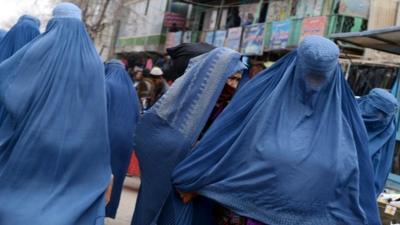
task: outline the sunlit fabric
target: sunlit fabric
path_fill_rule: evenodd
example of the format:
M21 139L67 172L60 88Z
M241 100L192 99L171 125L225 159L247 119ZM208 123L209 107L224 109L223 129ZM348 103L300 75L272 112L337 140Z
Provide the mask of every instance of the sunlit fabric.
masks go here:
M331 224L376 225L380 224L373 182L373 173L368 151L368 137L354 97L343 76L338 62L339 50L334 43L322 37L310 36L301 43L298 50L292 52L244 85L194 149L177 167L173 173L173 184L180 192L194 192L214 200L238 214L271 225L312 225Z
M39 29L40 25L40 21L36 18L28 15L23 15L18 21L6 34L2 39L0 36L0 63L5 60L11 56L21 48L38 36L40 34Z
M119 204L124 181L128 169L132 151L134 148L134 136L137 122L139 118L140 104L137 95L130 78L122 63L117 60L111 60L106 64L105 68L107 101L108 121L111 157L111 166L114 177L114 183L110 202L107 206L106 214L108 217L115 218Z
M377 88L372 90L368 95L361 98L358 101L361 112L369 137L369 150L371 157L375 174L375 187L377 196L383 192L384 187L392 166L394 154L396 138L396 130L395 117L398 107L398 102L396 98L386 90Z
M45 32L0 65L0 101L5 107L9 115L0 130L0 223L6 225L103 225L105 213L105 191L111 179L109 140L108 133L104 67L82 21L74 16L81 10L71 3L62 3L56 7ZM59 18L57 13L59 9L71 13Z
M172 189L171 180L171 174L176 165L192 148L206 123L209 116L229 76L244 69L244 65L240 61L241 54L226 48L217 48L206 54L201 55L191 60L189 65L184 75L175 81L166 94L148 111L144 115L140 121L136 133L136 153L138 157L141 173L141 184L132 224L137 225L164 224L177 224L181 220L180 216L184 205Z

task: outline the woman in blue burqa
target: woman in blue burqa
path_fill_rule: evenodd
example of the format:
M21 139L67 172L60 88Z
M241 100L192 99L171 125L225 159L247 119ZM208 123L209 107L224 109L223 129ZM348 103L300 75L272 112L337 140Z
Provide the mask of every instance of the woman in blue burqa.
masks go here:
M368 133L369 141L369 150L371 157L375 174L375 187L377 196L382 193L387 179L392 167L395 148L396 136L396 129L395 118L398 108L398 101L393 95L384 89L377 88L370 91L369 95L360 98L358 101L362 116Z
M213 200L239 215L248 218L247 224L254 224L283 225L379 225L380 222L373 183L373 173L367 145L368 141L367 134L354 97L342 74L338 61L339 49L333 42L322 37L311 36L304 39L297 49L285 56L271 67L248 82L237 92L233 99L190 154L174 169L172 181L174 186L188 205L196 205L191 200L196 194Z
M49 22L45 32L6 61L0 64L0 101L5 107L9 115L0 130L0 224L9 225L103 225L105 213L105 193L111 178L109 140L108 133L104 66L81 20L81 10L71 3L60 3L53 11L53 17Z
M40 27L40 22L36 17L25 15L20 17L17 23L7 32L3 38L0 38L0 63L5 60L11 56L21 48L38 36L40 33L39 29Z
M242 71L245 67L241 60L241 56L238 52L225 48L217 48L209 52L191 59L184 75L177 79L168 91L150 110L146 111L139 123L136 132L136 153L138 157L141 173L141 185L132 222L133 225L147 225L154 224L163 225L180 223L190 225L180 219L181 212L186 210L186 206L182 202L177 194L173 189L171 182L171 174L177 163L185 157L195 144L211 113L229 77L237 72Z
M113 59L106 63L105 68L105 72L107 100L108 123L111 157L111 164L112 172L114 176L112 192L110 201L106 209L106 213L107 217L115 218L119 204L125 176L126 176L132 152L134 148L134 136L137 122L139 118L140 106L138 98L129 75L121 61Z

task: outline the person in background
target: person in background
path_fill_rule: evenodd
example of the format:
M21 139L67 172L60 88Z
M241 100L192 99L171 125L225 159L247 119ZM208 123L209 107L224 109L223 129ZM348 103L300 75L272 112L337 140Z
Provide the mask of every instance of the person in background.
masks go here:
M257 61L252 61L251 63L251 67L249 73L249 78L251 79L255 77L255 76L261 72L266 69L266 67L263 62Z
M169 53L165 53L162 59L158 59L161 61L158 64L158 68L159 66L162 70L164 74L163 76L164 78L167 82L169 86L173 83L174 79L170 73L171 70L170 69L172 63L171 62L171 57L167 54Z
M150 95L149 102L146 108L146 109L150 107L167 91L169 87L167 82L166 81L163 77L163 71L158 67L153 67L150 72L148 76L144 78L144 82L145 82L147 87L148 87L147 91L148 91Z
M135 88L140 101L141 106L142 109L146 109L150 106L151 92L151 87L152 87L151 83L148 79L144 79L149 77L150 70L146 69L146 68L141 71L140 73L139 71L135 73L135 78L134 76L135 81L134 86Z
M169 32L178 32L179 30L179 28L178 28L176 23L173 23L169 30Z
M225 208L229 213L215 216L215 222L222 225L243 224L295 225L318 224L328 224L377 225L381 224L375 195L372 166L368 149L368 137L354 97L341 71L339 63L339 48L330 40L317 36L307 36L298 49L285 56L271 67L251 80L239 91L200 141L176 167L172 175L172 182L187 207L194 209L180 216L185 218L198 211L196 195L214 200L219 206Z
M221 94L218 99L216 104L204 128L203 129L201 136L202 137L213 123L228 105L235 93L241 79L242 75L241 73L237 73L230 77L229 77L225 85Z
M252 13L248 13L246 18L243 22L242 26L245 26L252 25L254 21L254 15Z
M0 29L0 42L2 38L6 35L7 31L3 29Z
M107 113L104 66L81 18L81 9L70 3L60 3L53 9L53 17L48 23L46 31L28 44L0 65L0 100L9 114L0 129L0 138L3 143L0 147L0 223L6 225L104 225L105 210L107 199L106 190L110 190L112 176L110 165L110 148Z
M12 27L0 41L0 63L5 60L11 56L21 48L34 39L40 34L39 27L40 29L40 21L35 17L27 15L22 15L19 19L17 23Z
M143 77L149 77L150 75L150 69L144 68L143 67L142 75L143 73Z
M376 195L379 196L383 191L384 187L392 166L395 148L396 136L396 125L395 116L398 110L399 105L397 99L390 93L383 89L377 88L371 90L369 94L358 99L357 99L361 112L362 117L368 133L369 140L368 144L375 174L375 183Z
M134 84L135 80L134 78L135 76L135 72L136 74L135 70L136 66L134 67L129 67L129 65L127 69L130 79L131 77L131 79Z
M131 80L122 63L118 60L109 60L105 67L105 77L107 100L108 125L111 155L111 167L114 179L111 198L106 210L106 217L115 218L119 204L124 181L129 165L131 155L134 148L134 140L136 125L139 119L140 106L139 101Z
M138 125L136 139L136 151L139 161L142 181L133 218L132 225L156 224L185 225L192 225L187 221L179 218L185 210L185 206L173 190L170 176L177 163L185 157L195 144L209 117L229 77L245 68L241 61L241 56L238 52L225 48L218 48L192 59L186 71L171 87L168 91L155 105L145 112ZM202 225L210 224L207 219L199 217L197 221Z
M158 58L155 64L155 66L160 68L164 68L164 65L169 61L169 57L167 53L165 53L162 57ZM163 71L165 72L164 69Z
M143 80L143 69L141 67L137 66L135 66L132 71L132 79L136 85L136 82L138 82L142 80Z
M241 19L239 15L239 8L237 7L231 7L233 8L229 8L229 12L226 25L225 26L226 29L237 27L240 27L241 23Z

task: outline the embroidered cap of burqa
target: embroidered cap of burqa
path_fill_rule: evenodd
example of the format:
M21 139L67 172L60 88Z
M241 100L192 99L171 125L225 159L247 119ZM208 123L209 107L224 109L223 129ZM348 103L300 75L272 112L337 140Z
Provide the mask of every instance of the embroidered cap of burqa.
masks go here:
M398 100L390 93L383 89L376 88L370 91L369 95L362 97L358 101L361 112L369 137L369 149L375 174L375 187L377 196L382 193L388 176L391 170L394 154L396 138L396 132L395 115L398 109Z
M0 100L10 115L0 130L0 217L0 224L19 225L103 225L105 213L105 191L111 178L109 143L107 121L104 66L81 20L81 10L71 3L61 3L53 10L53 17L50 21L45 32L6 61L0 65Z
M5 60L11 56L21 48L38 36L40 33L39 29L40 27L40 22L36 17L25 15L20 17L18 21L6 34L2 39L0 36L0 62Z
M292 52L244 85L187 158L179 164L173 174L173 184L181 192L195 192L212 199L227 207L240 215L271 225L313 225L330 224L375 225L380 224L372 179L373 174L367 146L367 135L355 99L344 78L338 63L339 49L334 43L322 37L310 36L301 43L298 50Z
M177 212L173 205L176 198L171 182L171 174L177 163L183 159L195 143L209 116L229 76L244 69L244 65L240 61L241 56L238 52L225 48L216 48L210 52L192 59L184 75L177 79L168 91L150 110L146 112L138 124L136 132L136 153L138 157L141 173L141 184L132 224L137 225L164 224L175 224Z
M111 166L114 177L114 181L112 193L110 201L107 207L106 214L108 217L115 218L119 204L124 181L128 169L132 151L134 148L134 136L136 127L139 117L140 105L137 95L130 78L122 63L118 60L110 60L105 66L105 72L107 100L108 123L111 157Z

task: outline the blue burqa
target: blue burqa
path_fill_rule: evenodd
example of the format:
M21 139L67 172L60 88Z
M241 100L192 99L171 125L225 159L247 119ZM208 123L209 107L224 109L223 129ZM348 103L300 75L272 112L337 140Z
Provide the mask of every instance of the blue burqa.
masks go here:
M179 192L194 192L214 200L240 215L271 225L376 225L380 224L373 182L373 173L367 146L368 138L355 99L343 76L338 62L339 50L334 43L322 37L310 36L301 43L298 49L289 54L244 85L187 158L179 164L173 174L173 184Z
M81 13L79 8L69 3L61 3L53 10L53 17L49 22L46 32L41 35L0 65L0 101L5 107L9 114L0 131L0 224L9 225L103 225L105 213L105 192L111 177L109 142L107 120L104 67L80 17Z
M4 37L0 42L0 63L7 59L24 46L35 38L40 34L39 29L40 25L40 21L36 18L28 15L25 15L20 17L17 23L8 31ZM7 113L3 106L0 106L0 127L7 115Z
M175 224L179 218L180 210L183 205L173 190L171 183L171 174L177 163L185 157L192 148L204 126L229 76L244 69L244 65L240 62L241 54L226 48L216 48L210 52L192 59L184 75L177 79L165 95L148 111L144 115L138 125L136 133L136 153L138 157L141 173L141 184L132 224L136 225L165 224Z
M395 81L391 90L391 94L396 97L396 98L399 102L400 98L400 89L399 85L400 81L400 77L399 75L400 73L398 71L397 78ZM396 140L400 140L400 128L399 123L396 123ZM400 117L400 111L397 111L395 114L395 120L398 121L399 121Z
M7 31L3 29L0 29L0 42L2 40L5 35L6 35Z
M21 48L38 36L40 34L39 29L40 25L40 21L36 18L28 15L25 15L20 17L18 21L6 34L3 39L0 36L0 63L5 60L11 56Z
M361 98L358 101L362 116L368 133L369 141L369 150L372 160L375 176L375 187L377 196L383 192L384 187L392 166L394 154L396 138L396 130L395 117L398 107L398 102L396 98L386 90L377 88L372 90L368 95Z
M111 157L111 166L114 179L113 188L111 198L106 210L107 217L115 218L119 203L124 180L127 173L132 152L134 145L133 141L136 127L139 117L140 106L138 98L132 82L122 63L117 60L112 60L106 64L105 68L107 101L108 121Z

